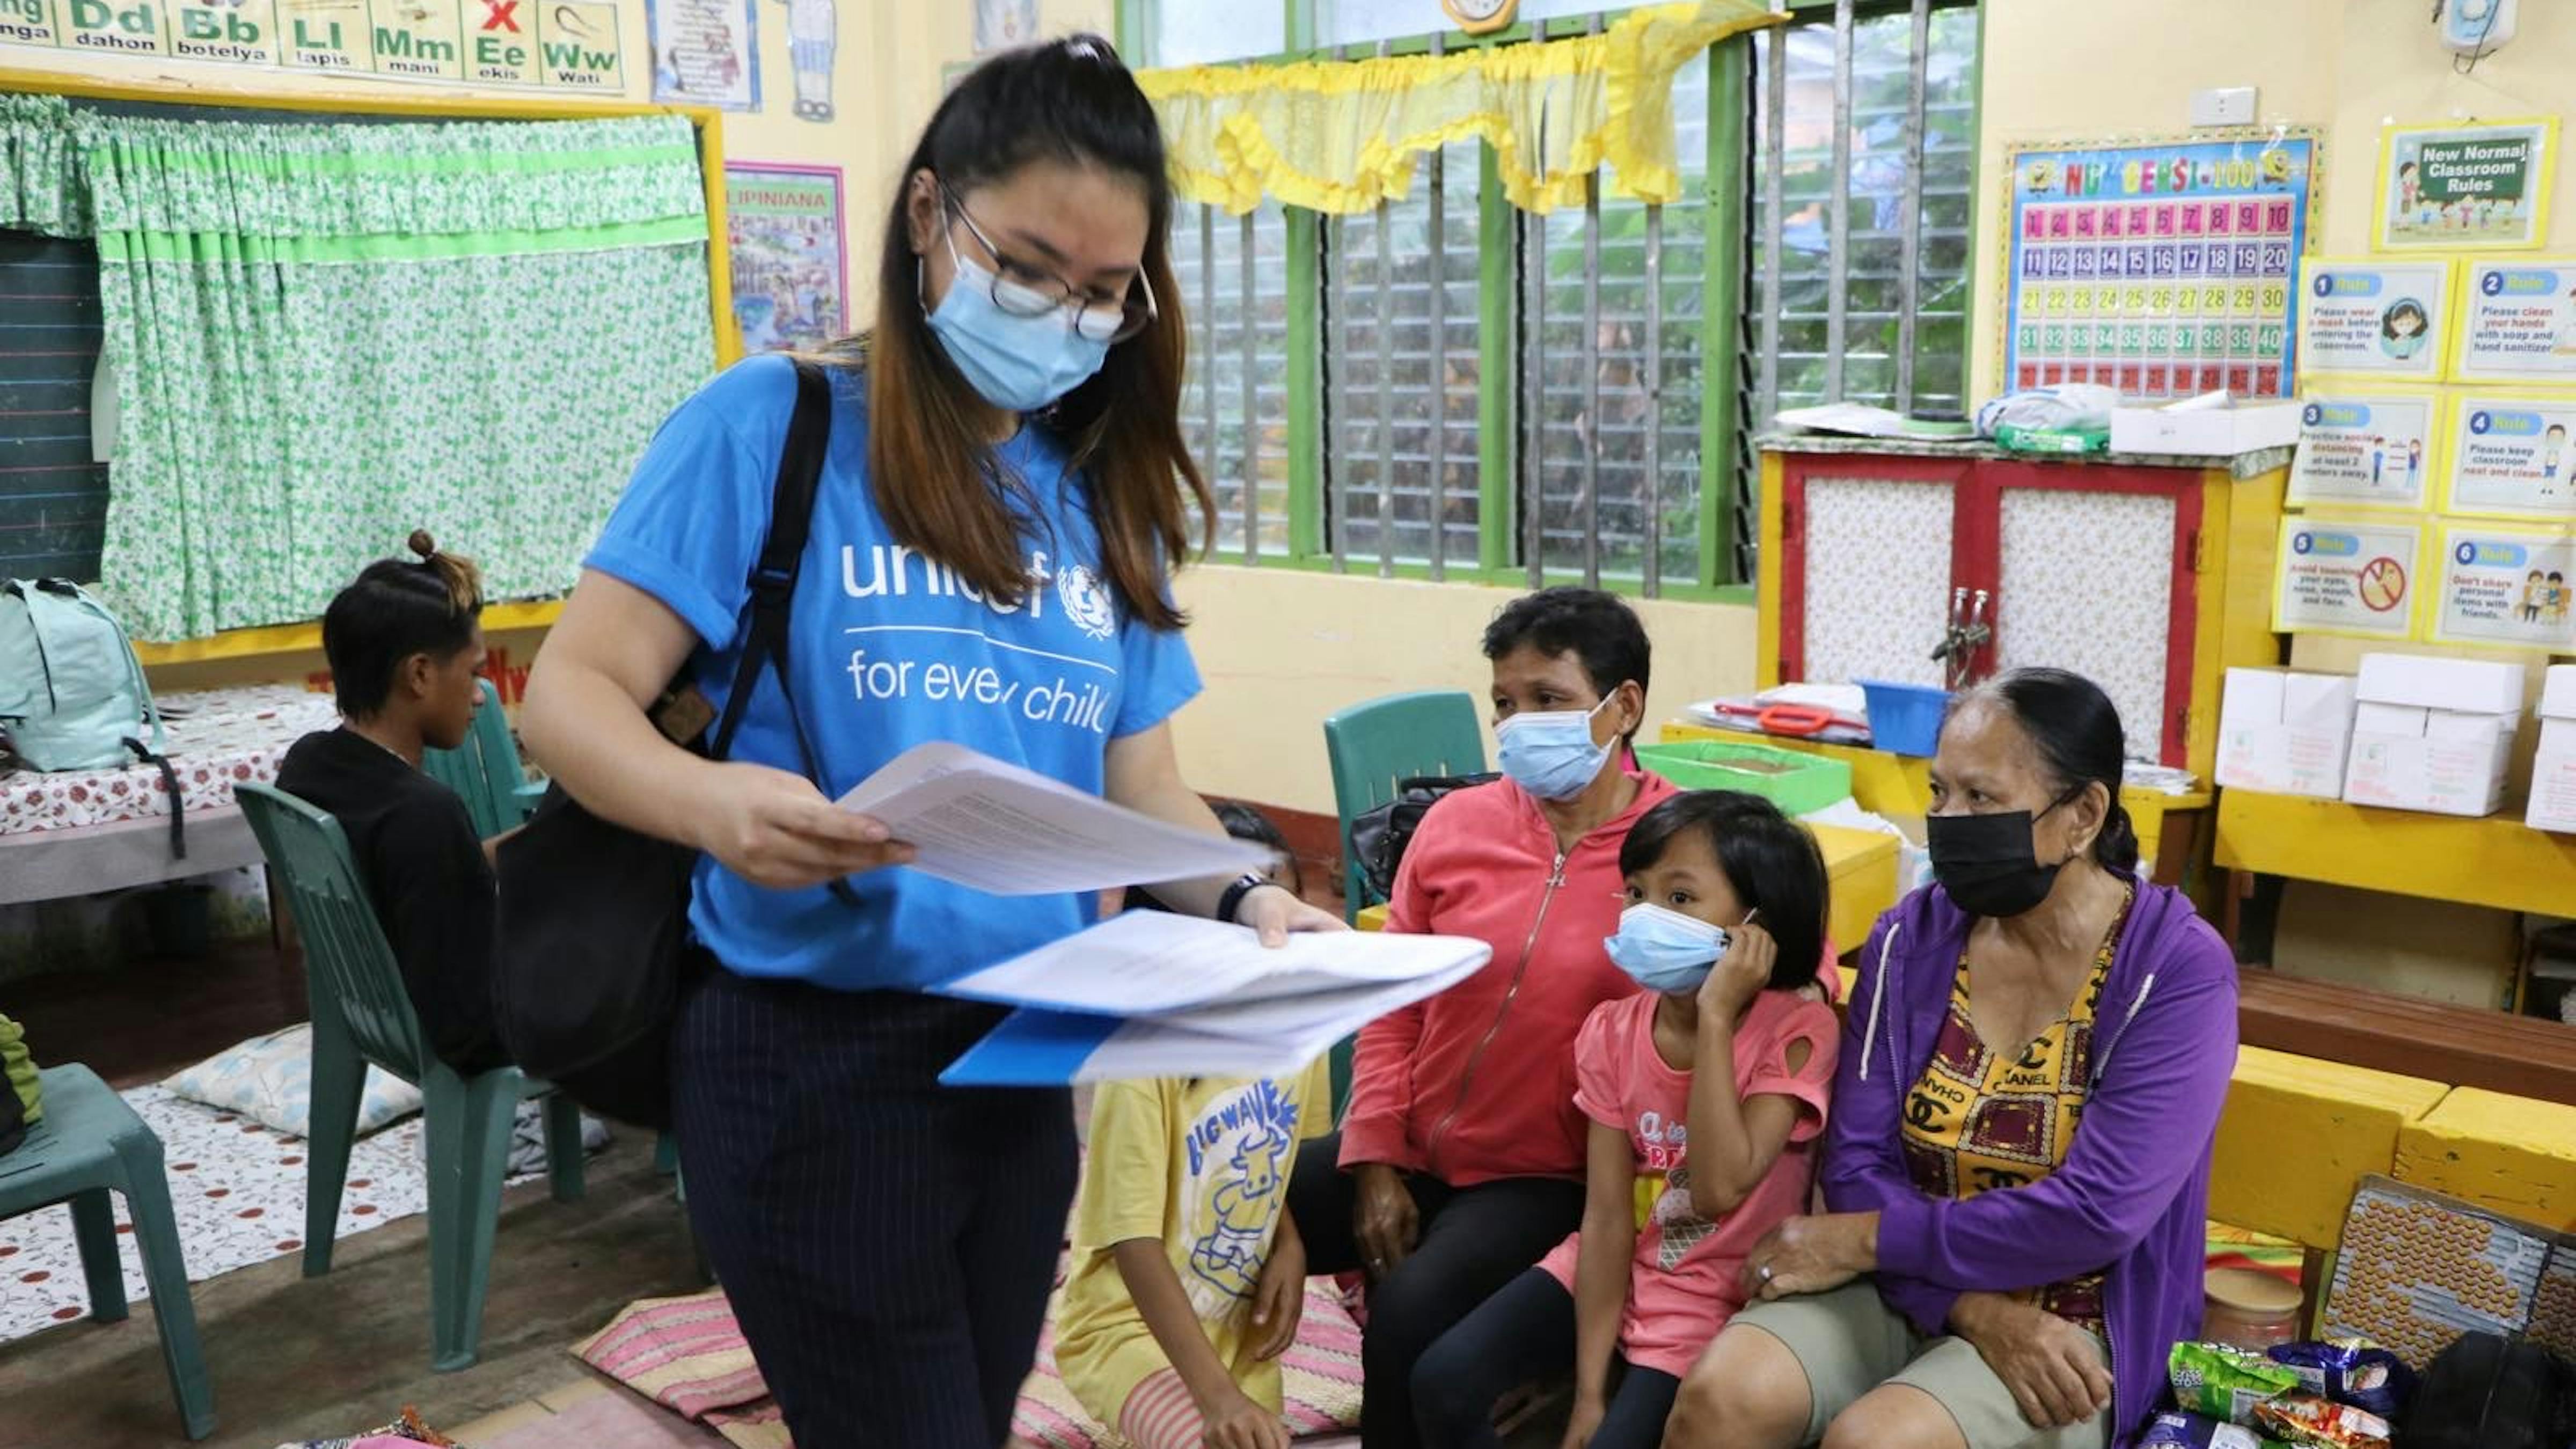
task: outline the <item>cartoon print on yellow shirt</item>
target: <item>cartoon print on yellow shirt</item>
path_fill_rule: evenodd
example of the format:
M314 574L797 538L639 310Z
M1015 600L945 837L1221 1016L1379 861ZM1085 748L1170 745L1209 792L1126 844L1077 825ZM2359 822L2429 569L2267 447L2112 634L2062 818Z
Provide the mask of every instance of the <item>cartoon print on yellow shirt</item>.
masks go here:
M1187 1131L1188 1185L1182 1213L1183 1241L1189 1242L1190 1297L1202 1315L1223 1309L1229 1300L1252 1298L1284 1194L1281 1189L1298 1137L1299 1110L1270 1079L1260 1079L1212 1105Z

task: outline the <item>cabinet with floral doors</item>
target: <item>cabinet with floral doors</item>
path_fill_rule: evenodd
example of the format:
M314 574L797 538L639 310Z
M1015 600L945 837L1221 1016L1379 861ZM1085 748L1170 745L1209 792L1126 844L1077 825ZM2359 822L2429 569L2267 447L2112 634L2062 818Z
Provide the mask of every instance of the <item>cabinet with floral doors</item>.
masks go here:
M1761 458L1761 683L1883 680L1961 689L2019 665L2057 665L2098 681L2121 712L2132 757L2211 776L2223 669L2280 662L2280 638L2270 630L2269 589L2288 460L2286 449L2228 458L2126 457L2067 463L2009 456L1989 446L1802 437L1765 439Z

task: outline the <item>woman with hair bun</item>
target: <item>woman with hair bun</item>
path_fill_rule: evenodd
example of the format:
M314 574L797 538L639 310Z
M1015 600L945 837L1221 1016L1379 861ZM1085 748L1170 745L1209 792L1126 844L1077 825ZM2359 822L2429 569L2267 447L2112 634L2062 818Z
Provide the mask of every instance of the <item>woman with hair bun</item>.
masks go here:
M413 560L387 559L371 565L328 606L321 631L343 724L297 741L280 766L277 788L333 815L342 826L433 1053L462 1073L476 1073L506 1063L495 1032L491 992L497 896L488 843L478 839L463 800L420 770L425 749L462 746L482 699L481 577L472 560L440 551L426 530L409 538Z

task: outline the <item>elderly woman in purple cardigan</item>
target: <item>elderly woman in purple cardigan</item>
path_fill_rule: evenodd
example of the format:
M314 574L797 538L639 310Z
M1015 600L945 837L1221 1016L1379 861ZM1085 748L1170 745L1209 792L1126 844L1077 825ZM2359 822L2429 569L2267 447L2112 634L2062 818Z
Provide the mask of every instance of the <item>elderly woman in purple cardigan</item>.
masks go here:
M1867 942L1840 1058L1821 1181L1828 1213L1788 1220L1749 1254L1743 1287L1753 1303L1712 1344L1686 1382L1667 1433L1667 1449L2126 1449L2156 1408L2171 1345L2199 1329L2210 1148L2237 1054L2236 979L2231 952L2181 895L2138 878L2136 837L2118 800L2124 753L2119 713L2095 684L2059 670L2019 670L1966 695L1946 723L1933 767L1928 842L1936 881L1890 911Z

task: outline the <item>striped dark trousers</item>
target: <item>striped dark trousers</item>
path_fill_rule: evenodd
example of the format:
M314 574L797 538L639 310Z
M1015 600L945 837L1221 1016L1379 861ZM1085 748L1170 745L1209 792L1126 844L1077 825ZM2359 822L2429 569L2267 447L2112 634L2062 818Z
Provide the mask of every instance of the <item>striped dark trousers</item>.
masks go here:
M799 1449L996 1449L1008 1435L1012 1406L1032 1363L1076 1179L1075 1136L1067 1091L950 1090L936 1075L999 1019L998 1009L904 992L841 992L710 969L689 990L674 1031L675 1115L691 1220Z

